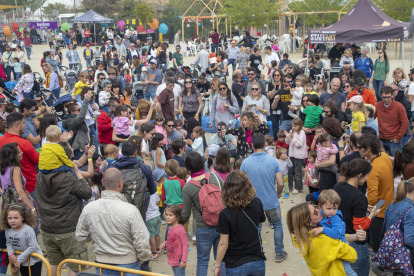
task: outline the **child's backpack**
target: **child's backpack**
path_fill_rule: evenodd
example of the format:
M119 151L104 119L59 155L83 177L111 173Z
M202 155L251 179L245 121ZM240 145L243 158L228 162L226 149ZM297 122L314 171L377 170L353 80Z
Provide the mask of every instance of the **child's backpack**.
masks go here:
M204 222L211 226L215 226L218 224L218 220L220 212L224 209L221 199L221 185L219 180L215 174L213 173L220 187L214 185L209 183L210 173L205 173L205 178L200 182L194 180L190 180L189 182L201 188L199 192L199 200L201 211L196 207L198 211L199 211L203 218Z

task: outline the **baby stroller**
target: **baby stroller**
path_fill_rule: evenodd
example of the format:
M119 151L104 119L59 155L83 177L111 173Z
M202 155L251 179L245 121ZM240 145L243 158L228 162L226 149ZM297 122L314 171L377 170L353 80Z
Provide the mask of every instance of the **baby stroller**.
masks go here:
M11 51L16 51L18 44L19 46L19 41L17 39L13 39L11 45Z
M78 76L78 72L72 69L73 70L67 69L69 70L64 71L64 75L66 80L66 83L65 88L67 92L71 93L71 92L75 86L75 85L79 80Z
M180 71L180 67L179 70L180 72L181 70L183 74L184 73L185 78L190 78L194 81L195 81L198 79L194 77L192 72L191 68L187 66L183 66Z
M53 108L58 117L59 121L63 120L64 116L66 115L65 108L65 104L69 102L72 102L72 98L71 94L64 94L66 95L62 95L53 105Z
M42 38L40 34L37 34L37 39L39 44L42 44L46 42L42 39Z
M57 39L57 46L60 48L66 48L66 44L64 40L63 39L59 39L58 41Z
M137 81L132 84L133 92L138 101L144 98L144 89L145 85L140 81Z
M6 99L8 101L17 101L17 98L14 96L6 85L3 79L1 77L0 80L0 88L4 89L3 90L3 95Z

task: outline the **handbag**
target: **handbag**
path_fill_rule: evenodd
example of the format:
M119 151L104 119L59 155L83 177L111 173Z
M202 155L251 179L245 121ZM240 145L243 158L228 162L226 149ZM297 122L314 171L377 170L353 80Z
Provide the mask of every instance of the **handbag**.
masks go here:
M412 259L413 255L412 249L407 246L404 242L404 235L403 226L405 214L414 207L411 207L404 211L404 212L394 224L386 231L379 250L376 255L372 258L372 262L378 262L384 268L395 273L401 272L405 275L409 275L413 276L414 274L412 263Z
M3 210L9 206L19 202L21 202L20 197L15 188L12 181L13 177L14 166L10 171L10 178L8 187L4 190L2 197L2 210Z
M64 85L62 77L59 75L58 76L59 85L62 89L64 86Z

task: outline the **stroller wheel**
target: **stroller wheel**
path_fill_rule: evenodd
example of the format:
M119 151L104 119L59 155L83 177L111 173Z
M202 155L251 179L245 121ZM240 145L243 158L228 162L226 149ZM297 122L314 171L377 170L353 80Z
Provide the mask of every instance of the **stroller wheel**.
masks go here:
M65 86L65 90L68 92L70 92L69 89L69 87L67 83Z

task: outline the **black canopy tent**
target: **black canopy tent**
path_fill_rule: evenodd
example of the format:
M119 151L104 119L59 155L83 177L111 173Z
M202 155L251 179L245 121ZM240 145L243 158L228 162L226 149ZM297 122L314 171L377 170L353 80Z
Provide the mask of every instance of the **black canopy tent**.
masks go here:
M388 16L368 0L359 0L343 18L337 22L327 27L316 30L308 30L308 43L339 43L352 42L356 43L371 42L402 42L402 46L404 47L403 42L413 35L413 31L410 28L410 23L400 22ZM402 51L402 61L404 66L404 51Z
M85 23L94 24L94 31L95 41L97 44L96 35L96 31L95 24L106 23L113 23L115 22L113 19L105 17L97 13L92 10L90 10L84 14L83 15L76 18L72 19L69 20L70 23Z

